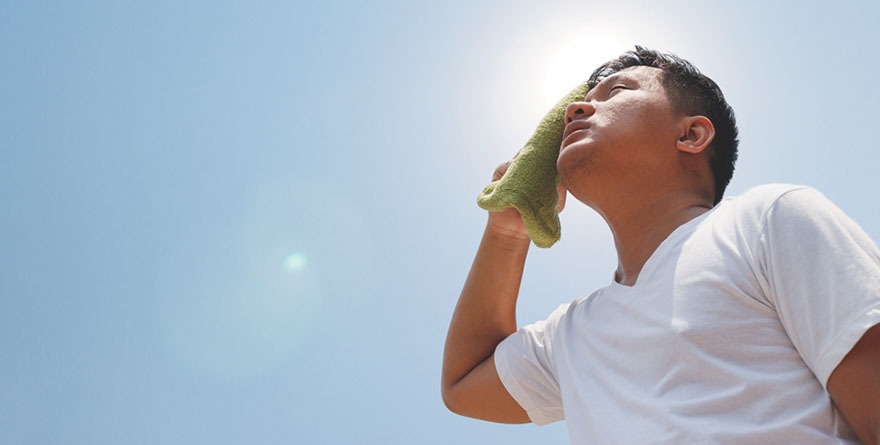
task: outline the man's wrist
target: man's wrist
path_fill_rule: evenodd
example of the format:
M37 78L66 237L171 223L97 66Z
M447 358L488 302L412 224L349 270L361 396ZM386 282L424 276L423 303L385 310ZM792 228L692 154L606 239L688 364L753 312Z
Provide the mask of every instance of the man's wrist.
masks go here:
M531 240L526 232L512 228L505 227L489 222L486 227L484 236L509 247L514 248L528 247Z

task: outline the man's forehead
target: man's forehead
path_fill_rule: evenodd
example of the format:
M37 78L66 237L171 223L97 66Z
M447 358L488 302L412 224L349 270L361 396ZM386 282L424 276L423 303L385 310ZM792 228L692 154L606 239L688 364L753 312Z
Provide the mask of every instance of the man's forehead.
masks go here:
M662 74L662 70L658 68L647 66L639 65L622 69L604 78L596 85L597 87L602 84L608 82L613 82L614 80L631 78L640 79L658 77Z
M624 68L608 76L603 78L593 87L587 93L586 97L590 96L592 92L606 88L616 81L624 80L647 81L654 79L659 79L663 72L660 68L640 65Z

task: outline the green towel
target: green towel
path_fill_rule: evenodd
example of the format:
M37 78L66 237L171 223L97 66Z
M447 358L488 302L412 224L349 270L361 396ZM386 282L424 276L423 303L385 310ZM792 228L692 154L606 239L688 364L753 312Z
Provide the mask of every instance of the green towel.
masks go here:
M583 100L589 88L585 83L579 85L558 102L543 118L531 138L515 158L502 178L493 182L484 189L477 201L481 208L491 211L500 211L513 207L517 209L521 215L528 233L535 245L547 249L560 239L561 231L557 209L558 203L557 187L559 180L556 164L565 126L564 117L566 108L571 102Z

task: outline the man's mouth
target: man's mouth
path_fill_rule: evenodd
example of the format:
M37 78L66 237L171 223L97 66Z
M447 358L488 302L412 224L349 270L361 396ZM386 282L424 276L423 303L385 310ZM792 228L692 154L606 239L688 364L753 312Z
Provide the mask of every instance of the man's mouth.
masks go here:
M581 121L574 121L566 126L563 133L563 137L561 147L564 147L570 142L569 139L575 139L581 136L590 126L587 122ZM575 134L574 138L570 137Z
M577 131L589 128L590 124L585 121L581 120L577 120L567 124L563 132L563 140L565 140L568 136Z

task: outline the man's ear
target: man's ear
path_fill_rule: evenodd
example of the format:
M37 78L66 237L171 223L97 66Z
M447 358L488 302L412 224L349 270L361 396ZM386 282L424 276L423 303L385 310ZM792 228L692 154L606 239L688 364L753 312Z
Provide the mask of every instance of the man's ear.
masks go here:
M681 135L676 142L676 148L684 152L695 154L702 152L710 145L715 135L714 124L705 116L696 115L698 116L687 116L683 118Z

